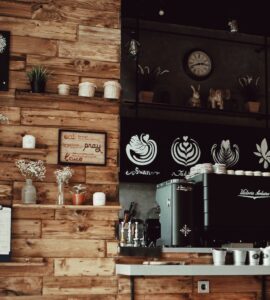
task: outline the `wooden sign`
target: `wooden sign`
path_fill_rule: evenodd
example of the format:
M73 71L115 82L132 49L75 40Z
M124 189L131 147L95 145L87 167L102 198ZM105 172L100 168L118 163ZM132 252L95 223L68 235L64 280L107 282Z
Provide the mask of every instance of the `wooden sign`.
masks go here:
M61 164L69 164L106 165L106 133L102 132L92 132L69 130L59 130L59 140L58 163Z

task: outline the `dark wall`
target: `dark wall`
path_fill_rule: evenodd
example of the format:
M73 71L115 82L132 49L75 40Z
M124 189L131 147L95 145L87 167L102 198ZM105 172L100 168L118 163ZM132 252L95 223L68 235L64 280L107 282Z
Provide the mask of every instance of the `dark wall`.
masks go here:
M136 71L136 64L153 67L159 66L163 69L168 69L170 73L163 75L158 81L154 90L155 91L154 102L167 102L174 105L187 106L187 103L192 94L191 84L196 86L201 85L201 97L203 107L206 107L210 88L231 89L231 100L226 102L225 109L231 111L240 112L244 112L244 101L239 89L238 78L244 75L260 76L260 100L262 103L261 112L264 113L266 108L265 83L266 76L265 62L264 37L244 34L240 33L234 34L227 32L180 26L148 22L129 22L125 21L123 25L122 47L122 62L121 77L123 89L123 100L136 101ZM185 54L195 48L200 48L207 52L212 58L214 67L211 76L205 80L199 81L191 79L186 73L183 66L183 62ZM127 46L132 36L135 37L140 41L140 51L137 60L127 55Z

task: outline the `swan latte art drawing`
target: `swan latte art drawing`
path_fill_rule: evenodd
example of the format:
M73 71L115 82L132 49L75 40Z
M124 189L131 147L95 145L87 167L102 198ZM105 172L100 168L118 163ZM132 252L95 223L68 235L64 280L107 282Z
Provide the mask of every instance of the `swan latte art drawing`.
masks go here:
M176 138L173 142L173 143L171 147L171 153L172 157L176 163L181 164L179 165L190 166L195 165L200 158L201 154L201 151L199 145L194 139L187 137L189 136L184 136L181 138Z
M231 148L230 140L222 140L219 149L217 144L214 144L211 149L211 152L214 162L220 164L225 164L227 168L228 167L232 167L232 166L236 165L239 160L239 149L238 145L234 144Z
M6 41L5 37L1 34L0 35L0 53L3 53L5 49L7 44Z
M126 153L128 157L131 162L137 165L143 166L144 165L148 165L153 162L156 157L157 153L157 146L156 142L152 139L151 140L149 134L144 134L143 132L140 136L136 135L132 136L129 143L126 147Z

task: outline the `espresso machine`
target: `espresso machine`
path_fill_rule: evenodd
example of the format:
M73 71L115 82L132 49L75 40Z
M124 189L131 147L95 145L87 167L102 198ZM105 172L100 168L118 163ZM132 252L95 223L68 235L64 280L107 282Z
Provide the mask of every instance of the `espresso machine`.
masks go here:
M195 246L198 242L195 238L199 236L197 231L195 211L195 207L193 201L193 183L190 183L184 180L176 179L172 179L157 185L156 190L156 201L160 207L160 213L161 235L160 239L157 241L157 245L170 246Z

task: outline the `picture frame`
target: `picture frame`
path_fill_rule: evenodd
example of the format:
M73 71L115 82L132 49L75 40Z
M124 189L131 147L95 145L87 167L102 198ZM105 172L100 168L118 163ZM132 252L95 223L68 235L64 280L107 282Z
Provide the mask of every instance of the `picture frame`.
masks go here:
M58 155L58 164L64 164L87 165L106 166L107 141L107 132L78 131L80 130L69 130L59 129Z

